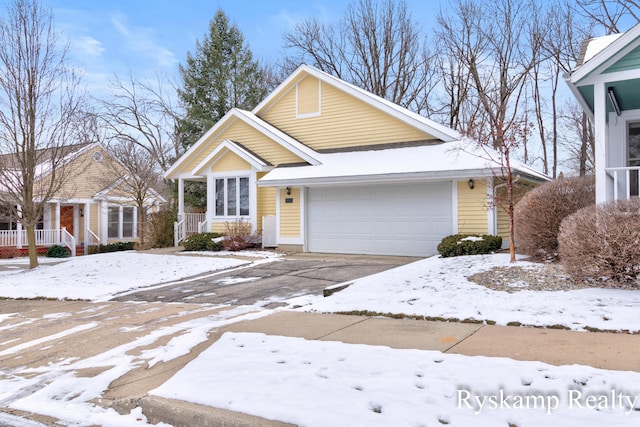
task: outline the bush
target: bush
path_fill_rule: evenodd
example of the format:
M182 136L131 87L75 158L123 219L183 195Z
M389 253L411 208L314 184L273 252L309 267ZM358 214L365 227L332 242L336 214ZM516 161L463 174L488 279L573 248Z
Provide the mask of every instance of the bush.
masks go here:
M135 242L117 242L104 245L99 245L98 250L99 253L106 253L122 251L133 250L135 246Z
M253 233L251 224L244 222L242 219L235 222L227 222L225 226L226 227L223 243L224 249L231 251L237 251L257 246L260 242L260 238L257 234Z
M213 240L223 236L218 233L206 232L208 233L200 233L192 235L186 238L183 244L186 251L219 251L223 249L223 245L221 242Z
M586 177L564 178L543 184L527 193L515 207L515 236L518 252L528 255L536 259L551 260L557 258L558 246L558 234L561 222L564 218L580 209L595 203L595 181L593 176Z
M170 247L174 245L174 223L177 219L176 213L168 210L157 212L149 215L147 241L150 247L157 248L166 247Z
M577 281L598 282L606 286L616 287L621 284L630 285L635 288L640 288L640 226L640 200L634 199L586 207L569 216L562 222L558 238L560 261L567 272Z
M46 257L55 258L63 258L70 257L71 253L68 248L58 245L54 245L49 248L46 253Z
M444 257L450 257L466 255L488 254L496 251L500 249L502 245L502 237L498 236L486 235L462 234L457 234L443 238L441 242L437 247L438 252Z

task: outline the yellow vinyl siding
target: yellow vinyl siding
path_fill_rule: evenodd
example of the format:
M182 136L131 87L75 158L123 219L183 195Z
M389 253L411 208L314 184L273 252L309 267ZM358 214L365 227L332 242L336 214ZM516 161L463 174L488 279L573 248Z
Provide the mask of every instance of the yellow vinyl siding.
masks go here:
M85 215L89 215L89 226L91 231L98 236L100 236L99 219L99 215L100 205L92 204L90 207L90 213L85 212Z
M319 89L320 87L319 80L313 77L308 76L298 83L297 88L297 115L303 115L316 114L320 112L320 93Z
M502 237L504 241L508 241L509 237L509 216L505 209L504 210L500 205L497 209L497 234Z
M212 168L213 172L221 172L234 171L249 170L251 169L251 165L234 153L227 151L219 160L215 162Z
M110 155L99 148L94 148L75 159L70 163L62 168L62 174L65 178L63 186L55 193L54 198L63 199L74 198L78 199L83 198L91 198L97 193L101 191L113 183L118 177L117 171L122 169L112 161ZM103 161L94 161L93 154L97 151L102 152L103 157Z
M303 160L263 134L241 120L237 120L219 134L208 144L206 149L198 155L194 155L184 166L184 171L190 172L201 162L225 139L242 144L246 148L255 153L273 165L277 165L291 163L297 163Z
M291 188L291 195L287 195L284 190L280 190L280 237L300 237L301 232L300 221L300 189L296 188ZM286 199L293 199L293 203L286 203Z
M488 213L487 186L486 181L476 180L474 189L470 189L466 181L458 181L458 232L461 234L473 233L486 234L488 230Z
M257 222L259 231L262 232L262 218L269 215L276 216L276 187L257 187ZM257 180L261 179L266 173L257 173Z
M320 115L303 118L296 118L296 92L295 87L281 98L266 112L260 117L315 150L388 143L425 140L435 138L428 134L410 126L350 95L340 91L328 84L323 83L321 87L322 110Z

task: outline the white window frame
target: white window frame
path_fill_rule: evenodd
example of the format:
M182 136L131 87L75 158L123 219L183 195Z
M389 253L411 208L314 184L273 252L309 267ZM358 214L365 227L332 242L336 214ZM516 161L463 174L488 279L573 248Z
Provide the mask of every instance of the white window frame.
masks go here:
M229 218L251 218L251 212L252 201L251 192L251 178L249 174L241 174L239 175L214 175L212 181L213 189L212 193L213 199L212 201L213 209L212 215L214 219ZM229 180L235 180L236 184L236 196L235 200L236 214L229 214L228 184ZM247 185L248 197L247 214L241 214L241 196L240 185L241 179L246 179ZM223 180L223 198L224 202L222 215L218 215L217 210L217 190L218 180Z
M137 206L121 205L107 205L107 224L106 228L107 232L107 239L116 239L120 240L127 239L137 239ZM133 215L132 236L124 236L124 208L132 209ZM110 213L111 209L118 209L118 231L117 236L109 236L109 225Z

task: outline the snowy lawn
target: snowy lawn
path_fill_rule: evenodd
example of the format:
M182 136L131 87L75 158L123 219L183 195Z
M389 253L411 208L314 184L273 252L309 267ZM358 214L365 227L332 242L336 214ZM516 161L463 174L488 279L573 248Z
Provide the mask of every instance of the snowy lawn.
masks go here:
M424 316L438 318L488 320L501 325L516 322L526 325L544 326L561 325L576 330L583 330L588 327L604 330L617 330L640 331L640 291L601 289L594 288L566 291L530 291L524 290L512 293L495 291L468 281L467 277L495 266L509 266L509 254L496 254L446 258L432 257L384 272L355 280L350 287L327 298L302 298L298 302L304 311L333 312L369 311L374 312ZM528 268L536 268L537 264L519 260L516 265ZM514 282L514 287L523 285Z
M553 426L623 426L640 425L640 373L608 371L578 365L558 367L538 362L521 362L503 358L472 357L429 351L391 349L387 347L358 345L245 333L227 333L175 376L151 393L160 396L243 412L304 426L486 426L522 427Z
M114 295L157 284L171 282L191 276L204 273L249 264L245 261L231 258L148 254L131 251L126 251L70 258L60 264L52 265L44 264L33 270L22 270L0 271L0 297L17 298L31 298L35 297L81 299L96 301L105 301L111 299Z

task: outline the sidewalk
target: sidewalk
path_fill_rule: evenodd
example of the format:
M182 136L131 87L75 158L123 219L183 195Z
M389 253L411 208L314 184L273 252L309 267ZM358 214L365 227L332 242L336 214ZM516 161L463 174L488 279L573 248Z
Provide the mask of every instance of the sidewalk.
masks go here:
M582 364L604 369L640 371L640 360L636 357L640 349L640 335L580 332L560 330L500 326L354 316L284 311L260 319L236 323L219 329L220 336L225 332L254 332L313 340L338 341L346 343L389 346L395 348L433 350L464 355L507 357L524 361L540 361L556 365ZM267 426L284 426L288 424L255 418L207 407L154 397L144 397L139 402L151 422L164 422L183 425L213 426L218 425L251 426L257 424Z
M210 407L149 396L148 392L165 382L216 341L226 332L253 332L317 340L430 350L467 355L499 356L522 360L535 360L557 365L582 364L604 369L640 371L640 335L580 332L573 331L397 319L282 311L258 319L240 321L215 328L210 322L232 307L205 306L194 304L123 303L113 302L98 304L75 301L0 301L0 312L18 312L23 314L5 321L6 326L0 346L0 363L8 370L22 366L38 367L46 360L96 359L116 348L131 347L131 357L187 333L185 321L193 320L198 327L207 332L207 340L190 349L189 353L165 363L158 363L152 367L134 364L135 369L116 375L101 398L101 405L109 406L124 414L139 405L151 423L165 422L177 426L281 426L286 424ZM135 344L137 336L147 334L153 335L155 331L162 331L157 344L146 343ZM33 414L17 414L50 425L55 425L55 420ZM81 373L88 377L105 374L101 368ZM73 336L62 332L77 329ZM39 344L44 337L47 345Z

